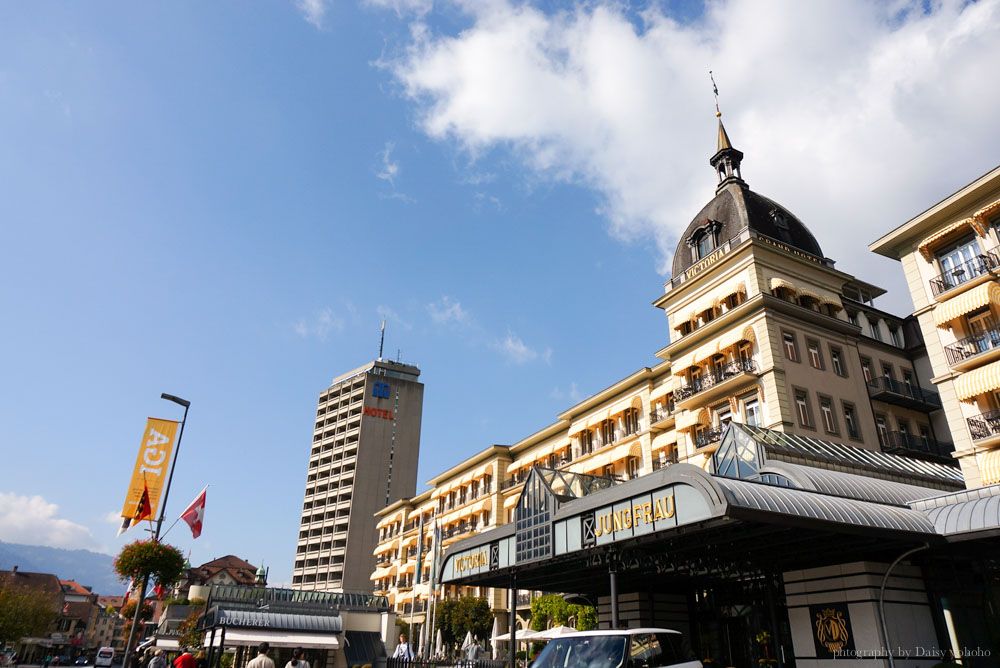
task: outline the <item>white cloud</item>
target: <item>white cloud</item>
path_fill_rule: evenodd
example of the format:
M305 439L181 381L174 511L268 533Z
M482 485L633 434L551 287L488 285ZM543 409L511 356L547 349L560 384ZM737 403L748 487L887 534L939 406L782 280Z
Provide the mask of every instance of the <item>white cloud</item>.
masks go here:
M0 539L6 542L70 549L99 549L89 529L66 519L59 518L59 505L47 502L42 496L21 496L17 494L0 492Z
M378 305L376 310L379 315L386 320L399 325L408 331L414 329L411 323L403 319L399 314L389 307L384 305Z
M470 317L467 311L463 309L460 302L453 300L447 296L443 296L438 302L432 303L427 307L432 319L435 323L442 324L452 323L461 324L469 324Z
M317 28L322 29L324 20L328 6L328 0L296 0L296 6L303 14L306 20Z
M365 0L367 4L377 7L392 9L400 16L407 14L413 14L422 15L430 11L433 5L433 0Z
M923 2L916 0L888 3L860 0L797 1L725 0L707 3L704 16L687 25L672 19L654 2L635 25L620 2L581 2L549 16L526 2L455 2L470 20L442 34L418 19L412 24L410 41L399 57L386 63L417 107L420 125L430 137L454 141L474 159L491 149L507 150L541 178L580 184L601 194L600 212L619 239L654 238L665 261L672 255L678 235L713 193L716 179L706 160L715 152L715 117L708 70L714 69L730 138L745 154L743 174L752 188L786 205L811 228L827 253L850 272L877 262L864 245L994 166L1000 151L1000 89L992 84L1000 57L1000 0Z
M380 169L376 174L377 178L388 182L394 186L394 180L399 172L399 162L392 160L391 153L394 148L394 144L390 142L386 142L384 148L379 154L382 163Z
M559 400L568 399L574 403L577 403L583 399L583 395L576 382L571 382L568 390L564 391L558 386L554 387L549 396L551 398Z
M492 344L494 348L507 358L508 362L518 365L523 365L540 359L548 365L551 361L552 348L547 348L540 352L524 343L524 341L512 331L508 330L505 338Z
M292 327L296 334L303 338L316 338L324 342L331 333L343 331L345 324L343 319L334 313L331 308L327 307L318 311L310 318L300 318Z

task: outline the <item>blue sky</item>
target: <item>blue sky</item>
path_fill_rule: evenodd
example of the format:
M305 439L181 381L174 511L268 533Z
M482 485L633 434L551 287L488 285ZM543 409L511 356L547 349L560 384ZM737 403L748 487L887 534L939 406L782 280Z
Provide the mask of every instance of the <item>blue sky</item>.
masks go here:
M653 307L677 234L712 194L715 120L707 69L715 69L730 137L746 154L743 174L753 188L783 203L803 219L838 266L893 290L883 307L909 312L899 266L866 252L867 243L995 165L1000 146L993 64L1000 61L998 3L891 4L746 2L614 4L312 0L210 4L8 3L0 6L0 299L4 307L3 354L0 540L116 551L115 523L146 415L179 419L181 410L158 397L168 391L193 402L168 507L173 515L210 483L205 532L196 542L178 528L168 536L197 562L230 553L270 566L274 583L289 580L317 396L333 377L376 356L381 318L387 318L386 354L421 366L425 389L420 482L492 443L512 443L552 422L558 412L654 360L653 352L667 343L666 318Z

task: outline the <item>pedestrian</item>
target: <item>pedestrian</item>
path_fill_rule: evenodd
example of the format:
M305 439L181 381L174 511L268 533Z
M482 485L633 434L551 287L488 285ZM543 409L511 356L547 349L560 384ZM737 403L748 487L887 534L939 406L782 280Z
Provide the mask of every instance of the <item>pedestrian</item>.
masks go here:
M275 663L268 655L270 647L268 642L264 641L258 647L258 655L247 664L246 668L275 668Z
M195 658L191 653L189 649L185 649L182 654L173 661L174 668L197 668L197 662Z
M401 659L408 661L413 660L414 654L407 640L407 636L404 634L400 634L399 643L396 647L394 652L392 658Z
M196 665L197 668L208 668L205 650L199 650L197 654L195 655Z
M149 664L149 668L167 668L168 665L167 660L162 649L157 649L154 654L154 655Z
M309 662L305 658L305 652L300 648L293 649L291 661L287 662L285 668L310 668Z

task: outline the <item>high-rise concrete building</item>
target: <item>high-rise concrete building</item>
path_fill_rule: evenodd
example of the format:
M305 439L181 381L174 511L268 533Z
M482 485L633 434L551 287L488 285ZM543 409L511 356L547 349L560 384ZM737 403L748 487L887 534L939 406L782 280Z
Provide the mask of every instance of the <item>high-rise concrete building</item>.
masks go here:
M374 550L377 540L374 514L392 502L415 495L421 423L423 390L418 367L391 361L377 360L335 378L329 387L320 394L309 461L292 582L296 587L330 591L372 591L371 575L375 568Z

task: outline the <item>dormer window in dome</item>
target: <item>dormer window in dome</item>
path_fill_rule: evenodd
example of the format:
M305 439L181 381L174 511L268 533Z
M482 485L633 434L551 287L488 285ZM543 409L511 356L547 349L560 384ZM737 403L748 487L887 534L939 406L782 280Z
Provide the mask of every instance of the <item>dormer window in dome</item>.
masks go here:
M718 246L718 236L723 224L718 221L712 220L706 220L702 225L696 228L686 240L687 244L691 249L693 263L704 258L713 252Z

